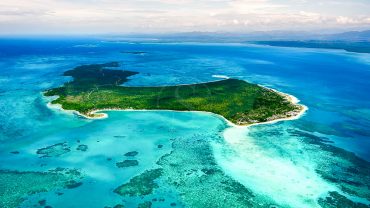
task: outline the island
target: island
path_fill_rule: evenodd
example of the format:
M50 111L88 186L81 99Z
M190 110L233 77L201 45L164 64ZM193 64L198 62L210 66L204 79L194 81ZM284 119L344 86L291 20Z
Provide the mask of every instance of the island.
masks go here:
M128 81L130 76L138 74L138 72L114 69L120 66L118 62L110 62L112 63L84 65L79 66L71 70L64 72L64 76L70 76L74 79L66 83L62 86L48 90L43 94L46 96L56 96L51 105L58 105L65 110L72 110L87 118L104 118L106 114L97 112L107 110L164 110L187 111L201 111L213 113L221 116L235 125L249 125L253 124L293 118L301 115L305 108L304 106L299 104L290 96L271 89L267 88L241 80L235 79L226 79L217 81L184 85L168 86L142 87L135 87L123 86L124 83Z

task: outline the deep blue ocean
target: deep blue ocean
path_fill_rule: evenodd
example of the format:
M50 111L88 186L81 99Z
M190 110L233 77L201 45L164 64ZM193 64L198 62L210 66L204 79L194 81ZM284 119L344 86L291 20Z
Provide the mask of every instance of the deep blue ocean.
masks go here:
M24 171L46 171L55 167L78 168L86 175L84 186L66 191L61 197L49 192L32 196L24 202L23 207L30 207L41 195L54 207L102 207L120 202L121 198L110 190L136 175L153 166L160 157L172 151L168 141L172 138L188 137L194 134L220 132L225 143L211 143L217 163L229 175L255 192L272 198L276 203L297 207L317 207L313 201L330 190L337 190L336 185L323 179L315 170L320 163L320 155L330 154L313 145L309 152L303 137L294 132L322 138L326 143L353 153L364 160L370 161L370 54L351 53L339 50L286 48L241 44L161 43L156 43L63 39L1 39L0 47L0 169ZM109 118L102 120L86 120L75 115L47 107L48 99L42 96L42 91L59 86L71 78L61 76L63 72L83 64L102 63L120 61L121 69L140 72L124 85L131 86L158 86L197 83L217 80L214 75L221 75L240 79L272 88L296 96L309 110L300 119L239 129L228 127L222 119L211 114L161 111L145 112L109 112ZM62 142L67 142L74 146L77 139L90 147L85 153L72 152L56 158L38 158L36 149ZM107 165L105 158L119 159L124 153L133 150L138 150L140 165L128 170L117 169L114 165ZM151 146L163 144L164 148L158 151ZM123 53L142 50L144 54ZM125 137L124 141L117 140L117 135ZM20 151L19 155L9 154L13 151ZM176 201L174 196L167 197Z

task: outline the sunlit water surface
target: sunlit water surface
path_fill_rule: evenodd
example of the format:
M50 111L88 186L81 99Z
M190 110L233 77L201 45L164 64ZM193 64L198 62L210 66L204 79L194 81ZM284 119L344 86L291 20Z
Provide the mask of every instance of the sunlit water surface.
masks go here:
M352 152L366 160L370 161L370 55L349 53L341 51L327 50L277 48L238 44L146 44L112 43L100 41L31 41L0 40L0 47L0 169L25 171L45 171L59 167L80 169L85 176L83 186L67 191L60 197L52 193L42 193L25 200L24 207L31 206L41 198L47 198L48 204L54 207L97 207L112 206L122 201L120 196L113 193L113 189L146 170L155 167L159 158L171 152L171 140L175 138L186 138L192 135L221 135L224 141L211 143L216 161L226 173L255 192L272 198L276 203L293 207L318 207L316 199L326 195L328 191L340 191L337 186L323 179L315 170L318 165L321 152L319 147L310 152L298 134L291 133L297 131L328 139L336 146ZM44 90L61 85L70 78L61 76L63 72L81 64L101 63L119 61L122 69L141 72L124 85L131 86L157 86L196 83L217 80L214 74L237 78L270 87L296 96L310 110L299 120L242 128L229 128L220 117L205 113L145 112L109 112L109 119L90 121L71 114L46 107L48 100L41 95ZM36 153L37 149L62 142L67 142L72 151L59 157L41 158ZM117 168L115 163L124 160L124 153L137 150L139 166L123 169ZM168 194L166 207L172 201L178 201L176 194ZM88 148L87 152L76 151L78 144L86 144ZM123 51L145 51L145 54L130 54ZM20 154L9 154L18 150Z

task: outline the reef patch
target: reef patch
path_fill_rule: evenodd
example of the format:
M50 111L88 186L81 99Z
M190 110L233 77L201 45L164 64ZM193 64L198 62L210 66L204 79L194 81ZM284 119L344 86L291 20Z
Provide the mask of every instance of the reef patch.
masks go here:
M158 188L158 184L154 181L157 179L163 174L163 170L161 169L151 169L153 170L148 170L141 174L132 178L129 182L118 187L113 191L118 194L123 196L127 195L128 196L141 196L148 195L152 193L154 189Z
M38 193L42 192L46 192L50 191L54 189L61 189L66 187L71 180L77 180L81 177L79 173L76 176L75 172L54 171L44 172L24 172L5 170L0 170L0 207L6 208L10 208L17 207L25 200L27 196ZM40 203L43 203L43 200L40 200Z
M136 160L125 160L121 162L117 162L116 165L118 168L123 168L127 167L138 166L139 164L140 163Z
M139 154L138 153L137 151L130 151L132 152L128 152L123 155L129 157L133 157Z
M71 151L70 148L67 143L60 143L56 144L42 148L38 149L36 153L42 156L39 157L58 157Z
M76 150L83 151L84 152L88 150L88 146L83 144L79 145L76 149Z

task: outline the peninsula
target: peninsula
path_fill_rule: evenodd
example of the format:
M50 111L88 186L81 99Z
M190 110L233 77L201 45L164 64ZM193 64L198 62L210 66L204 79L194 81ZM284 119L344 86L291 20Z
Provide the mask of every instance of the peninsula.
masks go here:
M113 109L122 110L130 109L139 110L166 110L189 111L204 111L214 113L222 116L229 121L237 125L246 125L283 119L288 119L299 115L305 110L304 106L297 104L287 95L261 86L236 79L228 79L205 83L172 86L152 87L132 87L122 86L123 83L127 82L129 77L139 73L130 71L112 69L120 66L116 61L112 63L85 65L79 66L71 70L65 72L63 76L70 76L74 79L60 87L48 90L43 94L46 96L57 96L57 98L50 103L53 104L59 104L64 110L73 110L86 117L91 118L98 118L105 115L96 111Z

